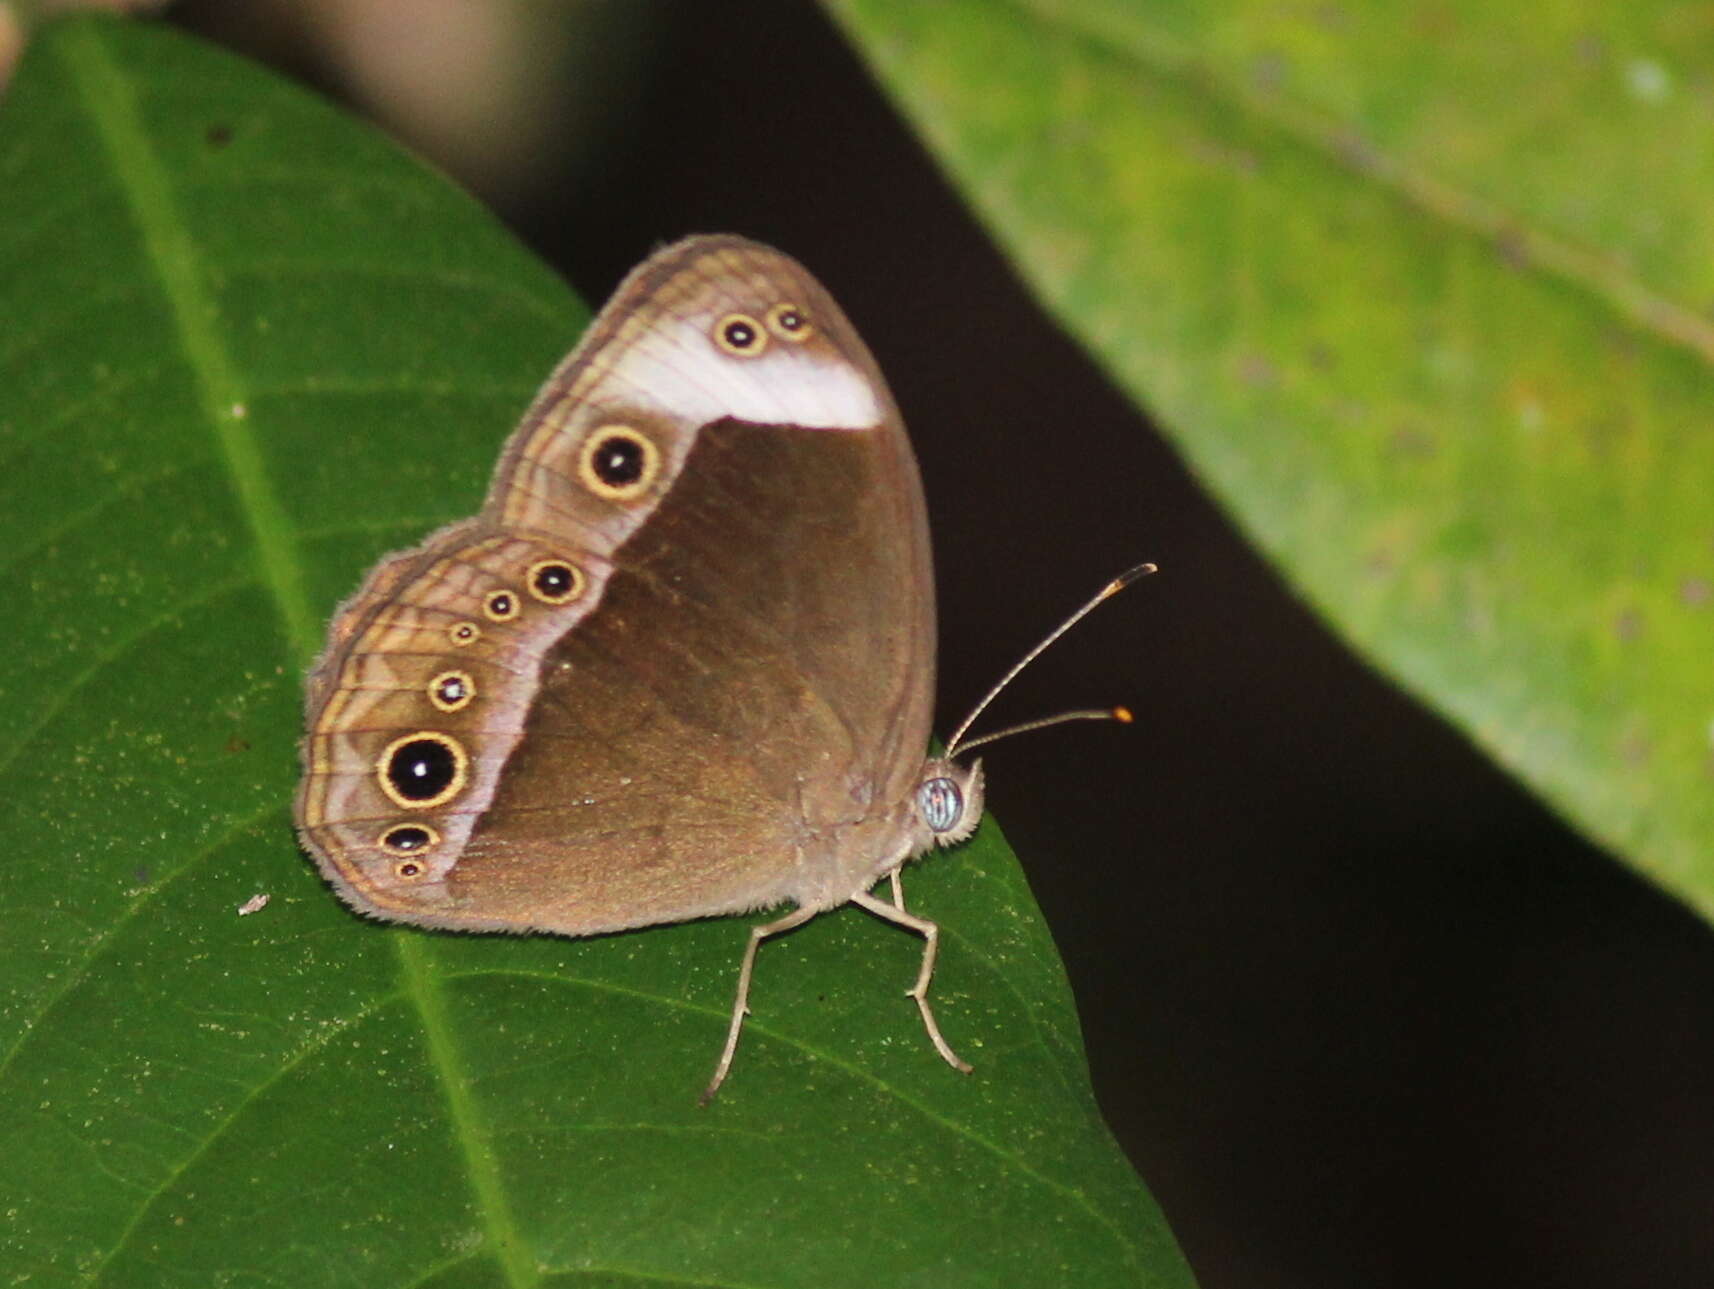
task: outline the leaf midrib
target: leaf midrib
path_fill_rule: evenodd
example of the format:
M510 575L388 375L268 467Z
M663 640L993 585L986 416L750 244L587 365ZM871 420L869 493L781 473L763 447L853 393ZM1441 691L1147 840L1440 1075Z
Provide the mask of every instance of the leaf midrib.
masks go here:
M141 236L143 259L152 267L164 295L173 328L250 533L261 580L274 600L292 656L305 666L318 650L320 627L305 586L298 537L270 477L247 414L248 392L217 325L218 308L201 271L201 258L142 119L127 70L110 56L98 21L70 22L53 45L111 163L115 180ZM465 1157L469 1182L494 1260L515 1289L535 1289L540 1276L522 1244L488 1135L478 1121L425 949L402 935L394 938L404 995L414 1003L428 1044L432 1066L445 1094L451 1128Z
M219 309L200 272L200 257L142 122L124 70L109 57L97 27L78 24L58 46L107 154L121 193L136 222L143 244L143 258L155 271L205 415L234 484L240 508L250 529L262 578L277 604L293 654L302 660L314 655L319 629L305 586L291 523L266 471L260 447L247 419L247 391L216 324Z
M470 1079L447 1015L441 982L430 959L426 938L408 930L389 931L400 966L404 993L418 1013L431 1063L435 1069L464 1159L469 1182L483 1216L493 1253L510 1284L532 1289L540 1283L539 1267L525 1245L506 1194L499 1162L492 1148L493 1132L471 1092Z

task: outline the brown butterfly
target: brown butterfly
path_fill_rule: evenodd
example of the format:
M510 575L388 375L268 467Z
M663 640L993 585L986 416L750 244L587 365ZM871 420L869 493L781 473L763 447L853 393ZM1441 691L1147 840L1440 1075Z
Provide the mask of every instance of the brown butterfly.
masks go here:
M926 755L934 681L935 614L928 532L919 474L898 412L871 354L826 291L789 256L734 236L696 237L660 251L631 274L539 393L505 447L481 512L381 561L333 617L327 647L309 677L297 828L321 870L350 906L379 918L449 929L586 935L791 904L791 912L751 930L725 1046L705 1100L726 1077L742 1026L755 954L761 941L848 901L925 937L913 998L940 1055L968 1072L942 1036L927 998L939 928L905 909L897 872L913 855L968 837L982 813L981 769ZM891 900L870 894L881 877L891 877Z

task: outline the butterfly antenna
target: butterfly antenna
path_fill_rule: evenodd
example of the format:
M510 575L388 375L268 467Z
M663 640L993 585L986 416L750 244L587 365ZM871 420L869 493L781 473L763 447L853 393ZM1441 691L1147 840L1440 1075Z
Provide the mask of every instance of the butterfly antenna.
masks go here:
M1018 724L965 742L958 750L962 752L1018 734L1076 720L1114 720L1128 724L1134 719L1130 709L1120 706L1115 708L1074 710Z
M1114 719L1128 723L1132 714L1125 708L1074 711L1021 724L965 743L964 735L992 702L1026 667L1096 607L1141 578L1158 571L1154 563L1142 563L1128 570L1110 581L1012 666L978 703L953 734L946 747L945 757L949 761L959 752L1015 734L1067 721L1089 719Z

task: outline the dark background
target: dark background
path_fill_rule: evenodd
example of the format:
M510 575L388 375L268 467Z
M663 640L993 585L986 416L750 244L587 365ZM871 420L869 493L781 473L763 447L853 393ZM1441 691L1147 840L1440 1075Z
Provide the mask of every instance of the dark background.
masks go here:
M1098 1094L1119 1139L1161 1203L1205 1289L1296 1289L1300 1286L1708 1286L1714 1277L1714 940L1704 925L1568 831L1451 730L1349 654L1250 550L1154 430L1042 314L820 12L804 2L655 4L634 45L574 61L541 136L585 139L576 156L542 148L528 177L497 184L501 216L595 305L655 245L693 231L740 231L791 251L828 284L874 349L911 424L933 516L940 584L943 734L1019 653L1108 576L1144 558L1163 568L1058 645L1002 702L1001 719L1124 701L1139 715L1133 727L1077 725L1016 740L988 754L989 799L1027 868L1076 988ZM209 0L176 8L176 19L342 98L353 88L334 57L276 5Z

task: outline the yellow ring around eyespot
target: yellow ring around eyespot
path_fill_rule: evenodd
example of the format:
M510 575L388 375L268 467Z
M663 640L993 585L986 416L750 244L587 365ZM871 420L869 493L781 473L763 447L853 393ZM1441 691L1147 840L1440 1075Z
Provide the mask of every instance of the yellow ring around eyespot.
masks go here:
M724 316L714 326L712 335L717 346L727 353L739 358L755 358L767 349L769 332L757 320L743 313L732 313ZM731 336L733 328L747 328L752 339L747 343L740 343Z
M506 622L517 618L521 611L521 602L518 594L507 588L500 588L486 594L483 599L483 614L493 622Z
M553 605L562 605L580 598L586 590L587 580L582 570L569 560L561 558L549 558L534 562L526 572L524 581L529 593L542 602ZM542 591L537 585L537 578L544 570L562 568L570 574L571 586L566 592L556 595Z
M403 862L415 862L407 857L431 850L441 842L441 835L437 830L425 824L395 824L386 829L377 840L377 844L388 852L405 858ZM414 829L425 833L427 838L421 845L407 850L401 850L387 840L393 835L406 829ZM395 865L395 875L410 877L418 874L401 874L397 871L401 865Z
M579 453L577 467L580 480L595 495L607 500L625 502L634 500L646 494L660 472L661 453L649 437L629 426L614 424L597 428L585 440ZM597 471L595 457L604 448L610 448L616 441L635 446L639 452L638 474L635 479L619 483L612 483L602 478Z
M469 756L459 741L439 731L419 730L398 737L388 744L374 763L374 776L387 797L402 808L416 810L433 809L453 799L463 790L468 778ZM451 753L454 763L453 775L445 787L433 796L419 799L407 797L395 788L388 773L389 764L397 752L407 745L420 740L438 743Z
M473 701L476 695L476 687L474 679L468 672L460 670L448 670L437 675L428 683L427 694L432 704L440 711L449 713L459 711ZM451 699L443 698L439 691L445 685L454 681L462 683L464 691L462 697Z
M815 328L809 321L806 313L796 305L788 302L782 302L772 307L767 313L767 323L770 331L784 341L795 344L803 344L815 334ZM786 322L795 318L797 322L796 328L786 326Z
M452 644L457 647L463 647L473 644L480 639L481 631L479 625L474 622L465 620L453 624L448 630L448 635Z

